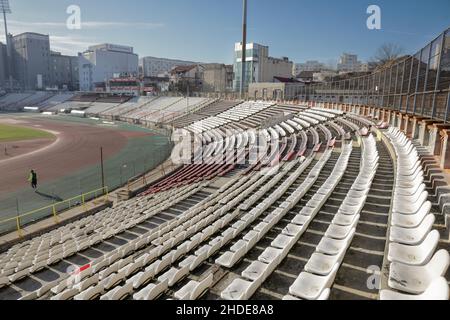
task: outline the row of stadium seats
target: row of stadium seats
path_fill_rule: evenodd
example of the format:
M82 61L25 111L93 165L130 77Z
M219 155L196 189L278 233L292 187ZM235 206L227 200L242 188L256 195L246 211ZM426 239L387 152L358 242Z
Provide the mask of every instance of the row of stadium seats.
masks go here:
M450 257L448 251L442 250L434 254L441 236L437 230L431 231L436 217L430 213L431 204L428 200L428 193L425 189L423 170L420 164L419 156L412 143L397 128L390 128L386 134L391 141L395 149L397 157L397 171L391 223L389 237L390 242L388 256L390 262L389 287L398 291L382 290L381 295L381 300L416 300L431 299L436 300L449 299L449 289L447 281L443 278L450 264Z
M116 300L123 299L191 299L208 298L241 299L260 298L272 282L280 292L276 297L282 299L323 299L336 297L334 284L345 276L353 277L345 271L347 257L357 255L351 245L363 236L360 227L368 224L362 217L371 205L366 199L381 187L375 175L388 164L382 142L377 142L361 119L333 111L315 108L296 113L292 119L283 121L263 131L267 138L279 145L268 149L270 159L281 153L279 166L257 166L249 170L235 170L228 175L199 181L208 165L181 169L156 185L161 189L121 204L15 247L0 257L0 299L13 291L21 299L85 300L90 299ZM398 193L407 188L396 180L389 231L390 245L399 244L412 236L425 240L435 233L421 226L431 222L428 212L420 222L423 211L410 213L418 206L428 208L427 196L420 185L410 193L399 197L421 195L404 213L404 198L396 202ZM215 127L202 136L208 158L214 158L216 147L221 144L226 149L242 149L244 154L248 153L258 135L249 131L228 134L224 129L231 122ZM418 298L428 289L440 286L443 294L436 298L446 298L441 276L447 271L441 251L432 258L434 247L428 261L432 266L419 265L420 269L411 269L407 264L391 269L391 277L406 279L419 271L428 282L420 290ZM398 153L397 166L408 163L405 156L414 153L415 147L393 135L391 140ZM304 249L304 271L300 273L299 259L294 259L295 271L289 278L290 283L277 281L275 277L287 273L279 270ZM396 230L396 220L406 214L419 224L410 231ZM42 272L55 272L73 264L78 265L74 273L59 272L57 280L43 281ZM420 165L413 161L402 175L414 177ZM272 108L268 107L251 115L232 113L239 119L250 119ZM318 239L313 251L304 243L313 235ZM162 189L178 180L189 182L185 185L173 185L168 191ZM380 299L395 297L391 291L381 291ZM23 284L37 280L40 284L29 289ZM225 160L229 157L221 150L217 153ZM435 265L440 265L441 275L437 276ZM38 270L33 262L41 262L42 269ZM207 197L195 202L201 192ZM188 181L201 170L201 175L192 181ZM336 207L336 213L327 214L331 207ZM410 293L412 285L400 291ZM337 148L332 140L339 140L341 145ZM368 239L379 239L369 232ZM342 200L335 200L342 193ZM406 252L411 248L400 248Z

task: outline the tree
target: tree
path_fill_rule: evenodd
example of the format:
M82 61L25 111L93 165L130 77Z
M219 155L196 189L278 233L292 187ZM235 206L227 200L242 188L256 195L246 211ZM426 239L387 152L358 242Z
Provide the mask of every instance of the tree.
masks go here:
M397 59L403 54L404 50L402 47L396 44L392 43L385 43L377 50L375 55L372 60L373 60L372 63L379 67L387 64Z

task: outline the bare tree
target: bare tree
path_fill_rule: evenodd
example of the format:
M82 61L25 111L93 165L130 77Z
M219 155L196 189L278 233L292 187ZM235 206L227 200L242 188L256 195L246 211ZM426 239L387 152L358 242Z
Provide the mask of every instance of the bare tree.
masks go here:
M375 55L372 60L372 63L376 65L377 66L382 66L391 62L399 58L404 53L404 49L400 46L396 44L392 43L385 43L377 50Z

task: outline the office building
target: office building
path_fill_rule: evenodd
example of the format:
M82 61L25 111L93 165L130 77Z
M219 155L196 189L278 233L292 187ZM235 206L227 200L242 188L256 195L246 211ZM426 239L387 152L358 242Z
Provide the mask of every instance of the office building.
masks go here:
M79 54L79 73L80 91L93 91L97 83L107 83L110 79L124 75L133 76L137 76L139 67L138 55L134 53L132 47L110 44L103 44L89 47L87 51Z
M246 65L246 75L245 86L247 90L250 83L270 82L274 82L274 77L283 77L288 78L292 77L293 63L288 58L284 57L280 59L271 57L269 55L269 47L254 43L247 44ZM242 66L242 43L236 43L235 48L234 77L233 88L235 91L239 91L241 82Z
M62 55L61 53L52 51L50 57L50 63L51 67L50 80L51 86L57 89L67 90L71 91L75 91L79 90L79 75L78 56L72 56Z
M30 32L12 36L12 41L14 68L14 77L20 84L23 89L28 90L43 89L50 84L50 47L49 36Z

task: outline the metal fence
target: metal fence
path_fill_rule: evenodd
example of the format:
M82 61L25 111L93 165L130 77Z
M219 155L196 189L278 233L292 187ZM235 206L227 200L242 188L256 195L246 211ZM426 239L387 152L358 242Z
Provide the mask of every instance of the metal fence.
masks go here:
M394 64L376 71L371 74L342 80L298 86L286 86L285 91L275 97L266 96L265 99L282 101L288 99L303 102L315 101L313 102L343 103L359 105L365 105L385 108L434 119L446 122L450 122L450 27L413 56L408 56ZM200 94L205 97L214 97L224 99L239 99L239 93L223 93L217 94ZM256 98L247 93L242 99L252 99Z
M402 60L390 66L377 71L369 75L338 81L311 85L301 88L298 96L300 100L305 101L358 104L381 107L447 122L450 120L450 29L448 29L417 53Z

